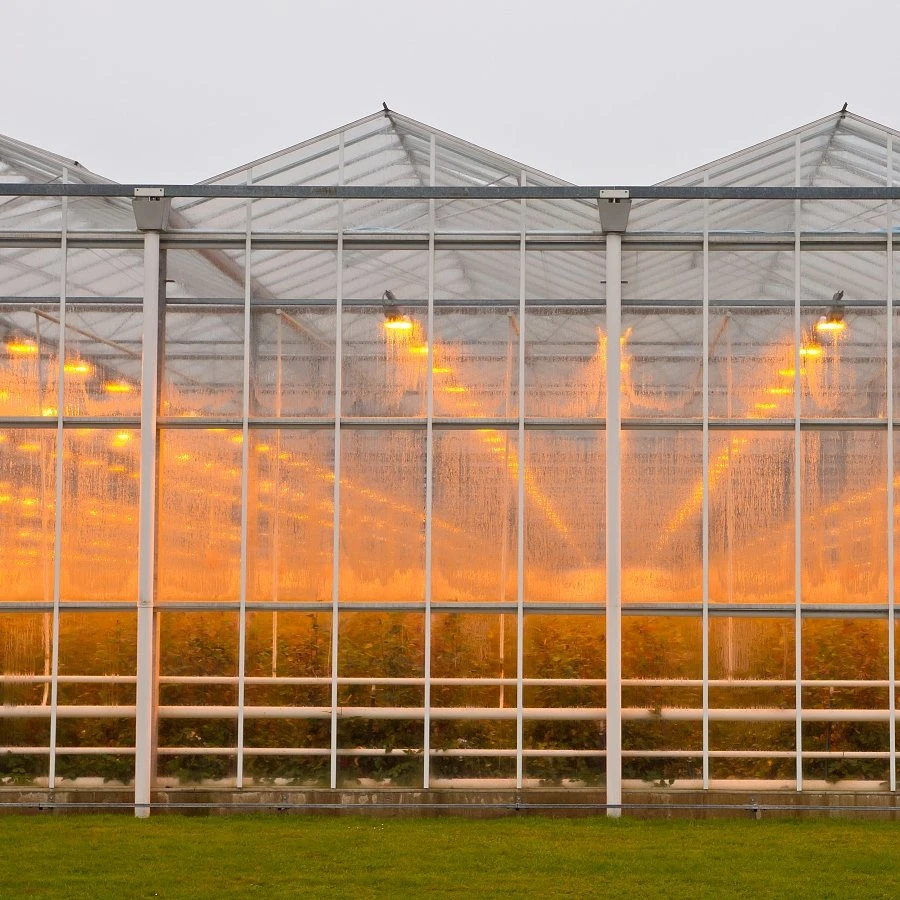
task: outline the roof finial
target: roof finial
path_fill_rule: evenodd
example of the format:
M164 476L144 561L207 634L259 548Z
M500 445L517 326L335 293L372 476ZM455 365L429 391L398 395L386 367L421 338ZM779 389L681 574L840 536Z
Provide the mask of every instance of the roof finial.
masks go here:
M845 101L840 112L840 117L842 120L845 116L847 112L848 107L848 103L846 102Z
M384 111L387 113L390 113L390 109L385 101L382 102L382 103Z

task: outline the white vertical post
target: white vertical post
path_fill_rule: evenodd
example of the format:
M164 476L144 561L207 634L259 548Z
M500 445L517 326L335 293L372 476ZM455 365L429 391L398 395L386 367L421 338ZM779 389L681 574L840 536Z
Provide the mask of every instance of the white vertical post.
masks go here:
M55 497L54 565L51 652L51 685L48 786L51 791L55 788L58 705L58 689L62 536L63 492L64 469L63 465L64 447L63 421L65 404L65 383L64 372L66 345L67 243L67 227L68 197L63 197L61 203L60 286L59 300L60 306L59 336L57 350L57 389ZM68 170L63 168L63 184L67 183Z
M606 233L606 269L607 293L606 312L607 334L606 399L606 656L606 760L607 816L620 818L622 798L621 643L621 328L622 273L621 233Z
M331 732L330 755L330 788L335 789L337 785L338 675L339 589L340 526L341 438L342 390L342 324L343 302L343 238L344 200L338 200L335 327L335 361L334 436L333 531L331 652ZM339 163L338 182L343 185L344 171L344 133L339 136Z
M801 296L801 201L794 200L794 381L794 523L795 633L795 733L796 755L796 790L801 792L803 785L802 733L802 618L801 614L802 592L802 497L801 493L802 471L802 449L800 423L801 411L801 371L802 359L800 352L802 339L800 302ZM800 135L795 136L795 184L800 185Z
M141 391L140 484L139 517L137 656L136 683L135 791L135 816L142 818L149 816L151 792L154 736L153 731L153 711L155 687L154 629L155 523L157 437L157 404L160 296L160 231L145 231L144 236L144 274Z
M523 783L523 756L524 734L523 721L524 699L523 679L524 675L524 617L525 517L525 354L526 242L526 201L523 197L520 202L519 304L518 355L518 426L517 471L518 500L517 517L517 627L516 650L516 789L521 790ZM520 178L520 187L526 187L526 173L522 170Z
M430 784L430 738L431 716L432 593L433 478L434 449L433 444L434 388L433 380L434 350L435 201L429 199L428 289L427 332L426 336L427 358L426 395L426 479L425 512L425 574L424 675L423 770L423 786L426 790ZM434 186L436 167L436 142L433 134L430 139L430 167L429 184Z
M894 463L893 370L893 297L894 281L892 220L893 216L893 203L888 199L886 230L887 237L886 286L886 401L887 423L887 562L888 618L889 744L889 784L891 792L896 791L896 689L895 666L896 657L895 632L894 541L895 537L894 518ZM887 136L887 186L893 186L893 169L892 158L893 142L892 135Z
M703 238L702 335L703 352L702 367L702 524L702 707L702 779L704 791L709 789L709 517L710 497L709 468L709 200L705 199L703 209ZM708 173L704 175L704 184L708 186L709 178Z
M248 199L246 205L244 279L244 326L242 388L243 393L242 404L241 512L240 551L238 662L238 708L237 735L236 788L243 788L245 708L246 638L246 613L248 550L249 487L249 415L251 336L251 267L252 200ZM252 185L252 168L248 172L247 183Z

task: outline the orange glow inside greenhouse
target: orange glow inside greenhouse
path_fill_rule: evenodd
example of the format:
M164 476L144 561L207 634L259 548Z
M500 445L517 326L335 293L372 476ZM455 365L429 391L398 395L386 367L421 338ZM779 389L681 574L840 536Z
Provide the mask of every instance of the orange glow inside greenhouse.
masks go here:
M647 190L594 195L387 110L184 191L165 193L167 220L146 227L142 202L68 160L0 137L0 250L0 786L128 785L146 809L151 790L192 786L332 788L601 787L614 807L632 787L897 789L895 603L900 474L896 474L897 316L892 130L849 114L832 116ZM830 195L862 168L884 196ZM713 189L758 188L752 197L715 195Z

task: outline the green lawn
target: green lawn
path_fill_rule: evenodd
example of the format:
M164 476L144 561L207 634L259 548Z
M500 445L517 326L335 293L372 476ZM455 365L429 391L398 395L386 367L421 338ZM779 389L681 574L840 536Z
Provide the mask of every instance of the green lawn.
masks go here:
M689 821L524 818L485 820L271 816L191 817L159 816L142 822L126 816L0 816L0 898L164 898L442 896L496 897L603 896L649 900L656 897L900 897L900 824L828 820L754 821L749 820Z

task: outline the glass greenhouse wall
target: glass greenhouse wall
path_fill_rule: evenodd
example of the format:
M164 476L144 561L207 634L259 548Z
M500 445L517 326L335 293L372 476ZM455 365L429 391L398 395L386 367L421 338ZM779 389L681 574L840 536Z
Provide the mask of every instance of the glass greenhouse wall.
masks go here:
M608 786L612 804L631 786L896 789L895 442L894 131L840 113L665 183L669 187L881 188L862 198L635 198L624 234L604 233L596 199L525 196L525 187L565 187L565 183L391 112L374 116L206 182L208 197L175 196L166 230L139 232L129 198L66 193L66 187L112 185L75 163L6 138L0 141L0 785L134 784L139 804L153 787L286 785L332 787ZM279 187L372 186L371 196L277 196ZM517 188L493 200L462 196L479 185ZM457 188L450 200L427 188Z

